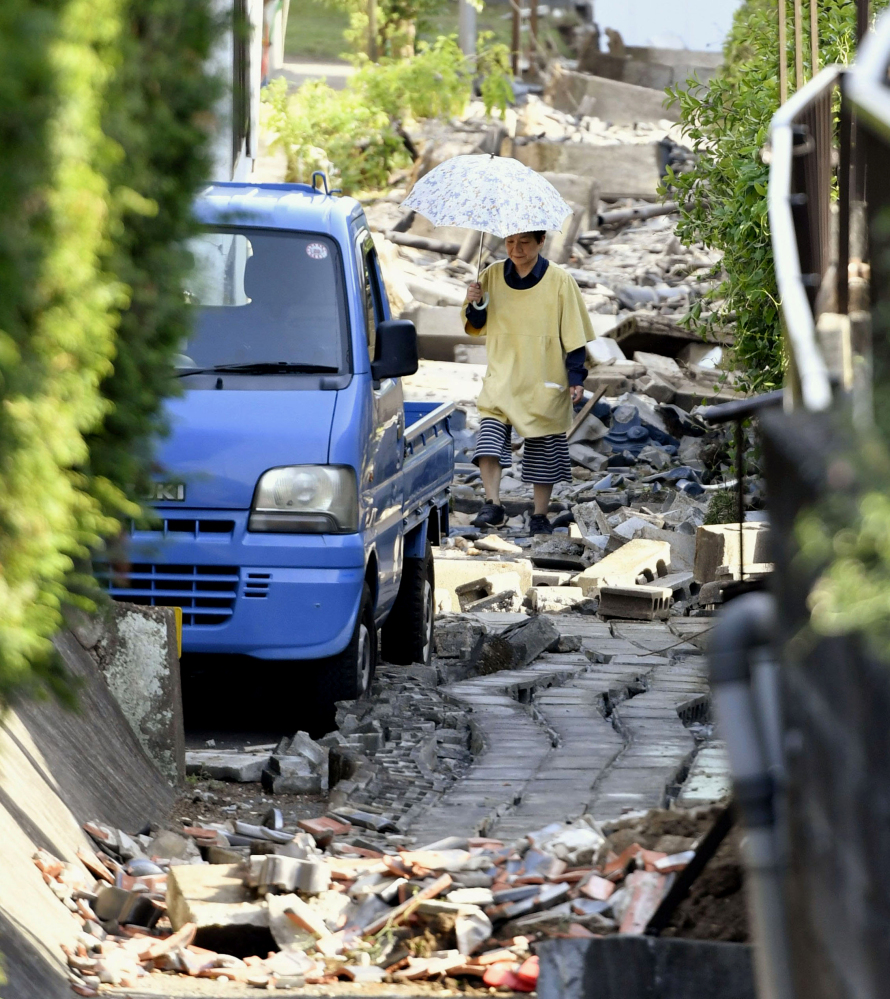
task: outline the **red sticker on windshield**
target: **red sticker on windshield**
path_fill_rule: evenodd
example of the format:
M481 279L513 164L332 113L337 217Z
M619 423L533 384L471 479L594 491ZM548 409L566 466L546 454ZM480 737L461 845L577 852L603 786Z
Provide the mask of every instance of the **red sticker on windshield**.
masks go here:
M322 260L327 258L328 254L328 248L322 243L315 242L307 245L306 248L306 252L309 257L315 260Z

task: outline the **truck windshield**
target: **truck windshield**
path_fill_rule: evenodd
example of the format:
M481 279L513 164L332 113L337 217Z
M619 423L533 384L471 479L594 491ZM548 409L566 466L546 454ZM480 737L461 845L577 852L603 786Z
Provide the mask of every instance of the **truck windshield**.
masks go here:
M257 374L293 371L345 371L347 332L345 298L338 247L332 239L314 234L242 229L208 231L188 243L196 265L186 288L186 299L199 308L193 331L176 363L180 370L228 368Z

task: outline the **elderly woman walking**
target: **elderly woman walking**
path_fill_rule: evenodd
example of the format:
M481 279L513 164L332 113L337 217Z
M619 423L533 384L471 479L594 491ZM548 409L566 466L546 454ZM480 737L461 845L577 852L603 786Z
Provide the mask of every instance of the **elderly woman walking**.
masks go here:
M511 436L513 427L523 439L522 481L533 484L534 510L530 523L530 534L553 533L547 514L554 483L572 480L566 433L570 427L574 403L582 399L587 342L596 336L577 284L565 270L540 255L546 232L536 230L506 237L507 261L493 264L469 288L466 299L465 328L469 334L487 337L488 366L477 404L482 418L473 461L478 465L485 490L485 503L473 525L495 529L507 521L500 499L501 471L511 466Z

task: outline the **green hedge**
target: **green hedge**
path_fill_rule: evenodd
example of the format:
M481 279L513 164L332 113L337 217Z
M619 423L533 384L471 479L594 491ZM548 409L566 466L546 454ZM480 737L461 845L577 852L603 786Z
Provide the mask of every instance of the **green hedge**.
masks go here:
M204 124L210 120L216 87L203 67L215 29L207 0L5 0L0 6L0 704L15 694L48 687L63 695L68 687L51 645L65 602L82 602L74 565L120 528L115 516L139 512L131 498L149 459L144 436L157 428L159 399L171 383L164 375L184 325L181 284L188 261L172 242L190 231L188 200L207 166Z
M777 0L747 0L736 13L724 50L725 67L704 87L691 80L686 88L668 88L668 93L679 105L682 125L699 158L697 168L672 180L672 196L685 205L677 232L685 243L700 242L723 251L727 279L714 295L724 302L717 322L734 322L737 356L747 370L751 387L763 391L782 384L784 363L777 286L772 255L766 197L769 168L761 159L771 120L779 105L779 61ZM819 0L818 11L820 65L851 62L855 48L856 0ZM794 90L794 43L791 5L787 4L789 93ZM805 78L810 79L809 2L803 3ZM888 0L876 0L871 11L884 9ZM699 319L700 305L693 311L693 319Z

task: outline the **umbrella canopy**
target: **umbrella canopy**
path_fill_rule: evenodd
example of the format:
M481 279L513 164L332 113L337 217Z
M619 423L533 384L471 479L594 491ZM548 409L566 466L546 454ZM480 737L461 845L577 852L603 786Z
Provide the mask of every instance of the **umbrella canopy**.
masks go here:
M480 230L502 238L519 233L540 230L559 230L572 210L548 181L515 159L484 154L457 156L443 162L418 181L402 206L419 212L437 226L454 226Z

